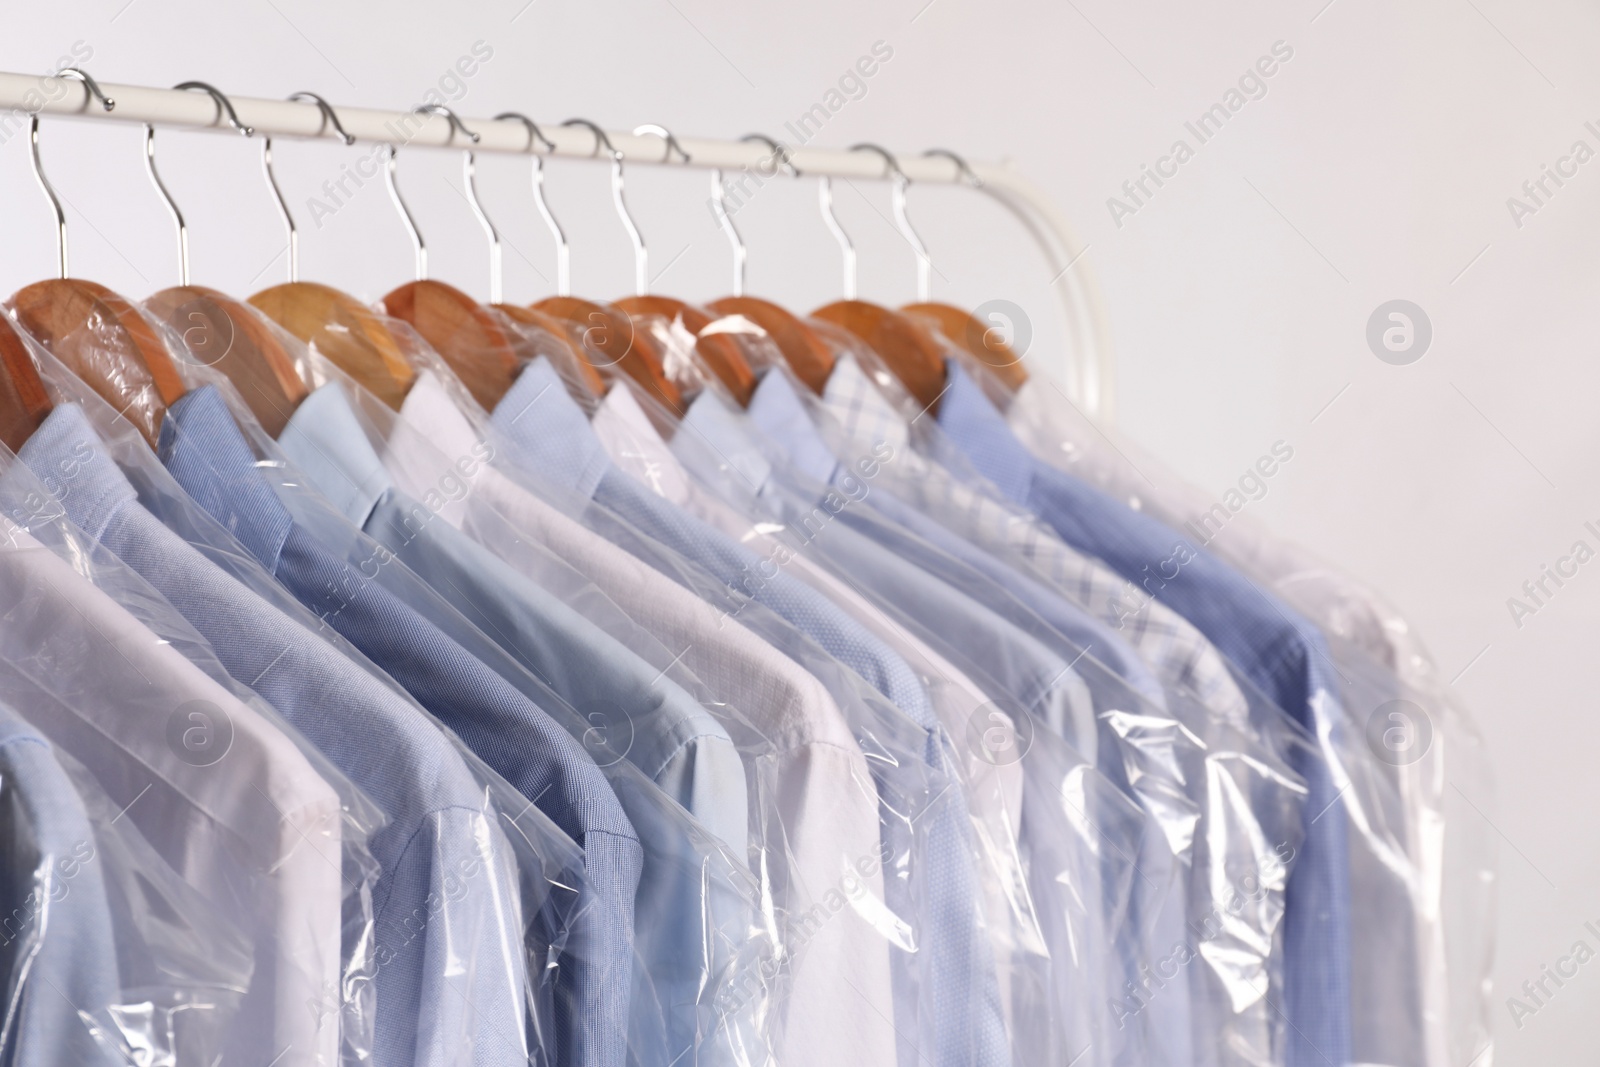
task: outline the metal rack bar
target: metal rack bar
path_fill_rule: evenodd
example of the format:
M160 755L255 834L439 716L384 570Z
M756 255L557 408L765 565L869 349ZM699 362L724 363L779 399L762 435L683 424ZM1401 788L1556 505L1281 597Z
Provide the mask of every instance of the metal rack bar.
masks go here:
M1115 413L1114 357L1108 319L1095 277L1084 259L1085 248L1068 222L1029 180L1007 168L973 162L970 169L982 183L979 188L1007 208L1041 248L1052 278L1050 284L1063 310L1067 347L1056 373L1072 399L1090 413L1109 420ZM0 72L0 129L9 129L33 114L220 131L236 136L210 95L196 92L102 83L103 91L117 103L113 111L103 111L82 82L69 79ZM345 130L360 142L423 147L453 147L451 124L443 116L339 106L336 111ZM526 154L531 151L573 159L596 159L594 139L589 130L551 123L541 127L553 148L530 143L528 128L518 120L467 119L467 125L481 136L474 151ZM323 114L314 103L229 96L240 122L264 136L299 138L327 137ZM778 173L771 149L755 142L682 137L680 141L695 167L756 171L764 179ZM788 158L804 175L877 180L889 177L881 157L868 153L794 146ZM898 158L902 171L914 183L971 185L951 158L908 155ZM607 133L628 164L660 164L667 160L661 138L618 131Z

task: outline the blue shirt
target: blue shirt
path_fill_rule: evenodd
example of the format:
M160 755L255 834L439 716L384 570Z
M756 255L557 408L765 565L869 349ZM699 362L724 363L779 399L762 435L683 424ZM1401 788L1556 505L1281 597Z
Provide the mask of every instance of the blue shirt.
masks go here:
M769 576L752 552L653 493L612 465L600 442L546 360L538 359L525 368L494 412L493 421L514 453L512 460L537 475L593 501L700 566L734 590L771 609L868 682L920 727L924 741L915 755L942 776L943 759L940 729L925 689L906 661L810 587L780 572ZM928 836L928 854L916 876L927 880L928 904L923 913L928 934L937 1067L977 1064L992 1067L1009 1061L990 962L980 960L973 859L961 791L951 789L922 829ZM885 759L871 760L887 805L883 827L886 853L909 856L911 829L890 800ZM898 915L917 915L916 892L904 879L885 879L886 904ZM913 996L904 955L896 953L897 1002Z
M697 1009L710 1004L723 984L738 980L734 964L757 917L757 891L747 868L747 797L742 759L724 728L677 684L464 534L394 487L339 383L328 383L305 400L279 437L286 456L355 523L383 545L510 656L577 708L583 720L566 724L570 733L597 742L591 751L606 771L645 849L635 917L635 942L666 1016L666 1062L735 1063L735 1028L703 1030ZM623 758L656 780L692 745L695 765L688 774L671 773L672 782L687 786L686 798L704 802L701 826L614 762ZM698 772L722 787L698 791L692 784ZM727 851L715 856L705 833L720 835ZM492 668L503 661L491 654L479 656ZM458 636L476 654L473 635Z
M10 1067L50 1067L61 1063L111 1065L123 1058L94 1040L90 1026L111 1027L108 1011L121 1003L116 943L104 878L106 864L84 804L46 739L8 708L0 704L0 804L4 809L6 863L0 867L0 997L6 997L8 1039L0 1047L0 1059Z
M423 713L328 644L228 575L141 506L133 485L108 454L79 406L62 404L53 411L19 453L80 529L112 551L161 593L206 638L231 676L254 689L351 778L389 818L368 844L382 871L374 891L375 1062L443 1063L471 1047L473 1064L523 1064L528 1056L521 1020L527 989L525 954L505 937L520 937L525 921L515 898L507 900L505 867L510 857L492 805L452 743Z
M595 761L549 715L430 622L364 573L321 545L291 515L256 465L256 458L216 388L203 385L170 407L161 432L158 454L189 495L228 529L300 600L394 678L581 846L589 879L588 900L581 900L569 944L561 953L556 983L555 1042L562 1063L590 1067L620 1067L625 1063L631 994L633 906L643 860L642 845ZM379 553L370 558L374 567L403 567Z
M949 438L1012 501L1031 510L1078 550L1097 556L1147 593L1183 614L1281 708L1324 744L1335 743L1343 728L1328 652L1320 632L1273 596L1154 519L1130 509L1079 480L1033 458L978 386L955 362L949 362L949 385L939 404L938 422ZM1307 782L1305 838L1286 889L1284 1011L1289 1021L1289 1067L1343 1064L1351 1060L1350 895L1346 817L1326 761L1306 749L1296 749L1289 761Z

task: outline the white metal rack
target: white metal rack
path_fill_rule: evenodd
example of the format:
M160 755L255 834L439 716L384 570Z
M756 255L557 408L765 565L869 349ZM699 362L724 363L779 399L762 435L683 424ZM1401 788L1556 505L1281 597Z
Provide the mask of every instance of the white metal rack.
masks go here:
M1084 248L1068 222L1030 181L1008 168L974 162L969 165L977 187L950 157L906 155L897 160L906 178L917 183L961 184L989 195L1010 211L1042 250L1063 315L1067 347L1060 376L1070 396L1088 411L1108 420L1114 413L1115 391L1113 347L1104 306ZM82 81L0 72L0 126L36 114L234 132L216 101L207 93L104 83L99 86L115 103L114 111L103 110ZM336 105L341 126L358 141L414 147L464 147L446 117ZM463 119L480 138L470 146L476 151L527 154L531 151L574 159L596 158L596 142L589 129L552 124L540 126L550 145L531 144L528 128L518 120ZM316 103L228 96L240 122L267 137L319 138L332 135ZM803 176L882 180L889 177L883 156L867 152L795 147L787 157ZM749 167L769 175L773 166L771 149L754 142L678 137L693 167L734 171ZM627 163L661 164L667 162L661 137L608 131L609 140ZM671 166L686 165L674 156Z

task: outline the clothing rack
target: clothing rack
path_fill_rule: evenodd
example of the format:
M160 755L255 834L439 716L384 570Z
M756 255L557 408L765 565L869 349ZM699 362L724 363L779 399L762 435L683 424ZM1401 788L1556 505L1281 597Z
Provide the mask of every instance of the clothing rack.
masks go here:
M1019 221L1042 251L1064 318L1066 345L1057 374L1071 398L1087 411L1107 420L1113 416L1115 400L1114 360L1108 320L1095 276L1083 260L1087 250L1064 217L1032 182L1007 167L972 162L966 172L949 156L904 155L897 162L911 183L964 185L990 195ZM215 130L237 136L215 99L203 92L103 83L100 87L116 108L106 112L83 83L74 79L0 72L0 126L8 127L21 116L42 115L141 123L164 127ZM672 158L658 135L607 132L625 162L735 171L754 169L764 180L777 173L771 151L760 143L689 137L677 138L690 161ZM343 129L357 141L412 147L465 148L448 120L441 115L336 106ZM540 126L551 147L535 143L520 120L462 119L480 138L469 146L475 151L519 154L538 153L576 159L603 159L590 129L552 124ZM259 135L312 139L334 135L315 103L229 96L238 120ZM884 157L868 152L800 147L788 149L788 158L801 176L883 180L890 176Z

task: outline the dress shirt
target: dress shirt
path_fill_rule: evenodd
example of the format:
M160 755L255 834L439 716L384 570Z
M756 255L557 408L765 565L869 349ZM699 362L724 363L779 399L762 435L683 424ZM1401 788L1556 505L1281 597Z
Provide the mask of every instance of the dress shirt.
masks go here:
M0 916L0 996L6 997L5 1032L0 1043L0 1059L12 1067L46 1067L66 1063L106 1067L123 1061L114 1051L115 1034L108 1035L109 1044L96 1039L94 1029L113 1026L111 1010L121 1005L117 949L105 883L106 867L84 804L44 736L8 708L0 704L0 804L5 812L7 865L0 877Z
M1133 943L1123 945L1127 977L1140 982L1139 968L1186 940L1187 890L1183 880L1206 794L1184 777L1203 757L1198 738L1207 734L1204 723L1179 723L1168 711L1162 686L1123 638L1079 608L907 506L889 493L872 493L869 485L862 508L846 508L840 516L901 558L958 583L962 592L1068 657L1093 694L1105 740L1098 765L1122 790L1145 806L1151 824L1138 865L1143 876L1135 882L1135 929L1149 929L1150 946L1142 955ZM776 368L761 377L747 409L750 417L814 485L860 491L867 474L882 468L869 453L858 470L840 463L785 372ZM1128 1047L1129 1054L1151 1062L1192 1063L1191 1007L1186 983L1178 983L1135 1022L1149 1024ZM741 445L721 437L714 443L721 454L730 455ZM917 618L944 619L946 612L916 611ZM953 638L958 647L972 647L962 632Z
M633 904L642 864L642 848L616 797L589 755L545 712L424 617L303 529L275 494L216 387L208 385L193 390L169 408L158 445L162 460L191 497L227 528L309 608L386 671L582 847L590 891L580 895L574 927L556 970L555 1043L561 1063L589 1067L620 1067L626 1059L631 989ZM379 570L404 566L376 549L370 563Z
M389 819L369 842L381 872L374 890L375 1062L443 1066L459 1063L466 1048L474 1065L526 1063L529 1053L522 1020L528 982L522 945L524 921L510 845L497 824L500 817L452 741L415 705L210 561L142 506L133 485L117 466L78 405L59 404L19 454L61 503L74 524L145 578L207 639L233 678L249 685L334 761ZM542 837L546 853L558 832L552 825ZM559 854L544 857L559 869L569 862ZM521 825L523 839L539 836Z
M140 581L110 560L95 560L90 573L132 593L159 633L24 531L0 543L0 619L8 631L28 634L35 654L0 664L11 704L59 748L79 761L169 865L224 914L236 915L255 949L248 989L224 1043L226 1062L278 1055L282 1064L331 1065L339 1059L339 1014L314 1011L341 982L341 883L345 842L339 792L277 726L177 650L183 644L193 653L204 646ZM204 766L189 742L194 729L231 740L219 758ZM217 989L218 1009L230 994ZM85 547L74 554L88 566Z
M1192 623L1097 562L1075 551L1053 531L1022 509L968 486L913 449L908 422L882 394L853 356L841 356L824 387L822 400L849 438L871 446L883 444L893 449L897 466L887 471L886 489L978 546L1002 556L1014 553L1033 567L1040 578L1059 589L1126 638L1165 683L1192 691L1213 711L1236 722L1244 722L1246 702L1217 651Z
M909 665L821 595L782 572L767 575L758 556L614 467L581 410L565 394L547 360L533 360L498 405L494 417L515 463L596 504L705 569L726 588L720 599L732 611L743 610L742 595L772 610L895 705L875 712L871 701L833 692L846 716L863 711L868 718L851 720L858 738L871 738L893 755L871 763L882 803L886 854L902 858L906 877L885 882L888 911L917 928L926 916L941 923L939 931L928 930L930 969L949 978L935 989L970 982L973 972L947 968L941 946L973 941L977 899L972 889L971 852L965 816L957 826L948 816L961 797L945 790L941 755L929 730L938 728L926 693ZM905 1019L918 1009L920 959L903 952L894 955L897 1014ZM1003 1037L969 1028L973 1009L963 1008L935 1021L968 1034L966 1042L1003 1042ZM900 813L905 803L922 813L930 799L940 813L912 826ZM927 889L939 905L924 913L917 904L930 874L940 883ZM921 1023L899 1031L920 1043ZM926 841L930 858L910 859L922 849L919 840ZM957 996L968 1006L976 1000Z
M1186 616L1253 681L1322 744L1342 748L1343 717L1329 669L1330 659L1321 634L1272 596L1153 519L1125 507L1091 487L1034 459L971 377L954 361L947 363L949 383L938 412L938 423L974 464L1010 501L1029 508L1082 552L1090 552ZM1288 1061L1290 1067L1351 1060L1350 899L1347 819L1328 765L1317 753L1299 752L1293 761L1308 785L1306 840L1289 879L1286 898L1284 1008L1289 1022Z
M1094 711L1089 692L1072 665L930 572L879 545L848 524L832 522L834 503L842 516L849 511L849 498L816 485L798 489L786 480L781 486L778 472L753 444L748 422L733 415L719 397L707 390L692 403L674 440L673 453L722 496L703 491L690 495L689 507L747 545L759 546L770 555L782 542L767 531L785 523L795 539L788 542L795 564L811 564L813 555L829 560L853 590L866 590L900 612L906 625L916 627L940 644L946 655L959 658L1000 692L1008 693L1094 762L1097 745ZM744 507L735 509L728 501L742 499ZM864 594L855 591L855 604Z
M660 638L711 690L748 764L752 812L762 850L752 861L769 872L791 956L777 1042L777 1062L816 1067L852 1061L890 1063L894 1053L888 948L866 908L834 908L829 894L842 885L851 896L882 898L877 796L868 763L832 697L818 680L738 622L633 555L604 539L491 466L479 465L458 473L471 490L446 496L438 514L492 545L511 535L537 540L576 567L643 626ZM446 483L440 457L484 454L489 447L434 373L420 373L401 408L401 418L434 447L424 448L416 433L390 436L383 457L393 476L418 488ZM759 990L741 985L721 1010L733 1014ZM849 974L853 992L842 991L838 976ZM840 882L852 865L857 878Z
M1323 629L1344 679L1365 679L1364 693L1344 692L1346 709L1378 708L1399 697L1429 709L1437 735L1470 738L1474 733L1412 626L1378 594L1234 510L1186 486L1159 463L1143 456L1136 470L1128 456L1135 446L1125 442L1106 450L1107 431L1092 426L1070 406L1060 404L1053 384L1034 378L1022 384L1005 409L1008 424L1042 461L1101 486L1111 495L1184 531L1254 580L1270 588ZM1461 855L1487 855L1482 838L1491 832L1478 821L1444 820L1452 841L1441 850L1433 841L1442 812L1444 783L1465 784L1478 757L1470 740L1447 772L1445 743L1438 739L1404 763L1373 768L1392 781L1398 809L1389 825L1404 826L1407 839L1401 846L1413 869L1399 876L1392 858L1364 857L1352 841L1352 893L1372 902L1353 941L1352 963L1354 1054L1359 1061L1444 1063L1450 1061L1451 1022L1479 1014L1450 1007L1450 970L1470 986L1479 968L1450 966L1444 933L1450 928L1477 930L1490 919L1489 908L1480 908L1477 920L1440 921L1444 874L1438 858L1464 837ZM1484 1040L1468 1026L1456 1025L1457 1060L1476 1054ZM1269 466L1286 457L1275 444Z
M582 713L567 729L594 746L646 850L635 912L635 943L665 1016L668 1063L690 1056L703 1063L736 1063L732 1032L700 1033L699 1004L714 999L756 922L757 894L746 865L744 770L724 727L682 689L569 607L394 486L339 382L329 382L303 401L279 438L285 454L344 515L390 551L475 626ZM657 791L639 787L633 768L614 765L624 758L646 773L670 767L690 742L697 742L705 773L726 783L727 804L706 813L731 840L727 859L708 853L701 828ZM480 652L465 634L458 638L471 651Z

